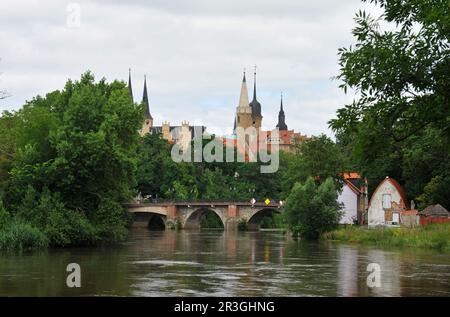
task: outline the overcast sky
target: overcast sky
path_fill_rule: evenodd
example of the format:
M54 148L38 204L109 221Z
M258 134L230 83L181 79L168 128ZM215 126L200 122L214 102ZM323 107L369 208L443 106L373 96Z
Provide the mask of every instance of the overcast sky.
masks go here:
M29 99L63 87L68 78L76 79L87 70L92 70L97 78L128 80L128 68L132 68L133 88L136 102L142 100L143 74L147 74L151 112L157 125L166 120L175 125L186 119L192 124L205 124L210 132L223 134L231 132L235 111L238 101L243 69L247 68L247 79L251 100L253 80L253 64L258 66L258 98L262 105L263 127L271 129L276 125L281 91L283 91L286 122L289 128L308 135L331 134L326 121L334 117L337 109L353 99L352 93L345 95L338 87L338 82L330 79L338 73L337 48L354 43L351 32L355 12L361 8L373 11L359 0L221 0L128 0L67 1L55 0L0 0L0 90L7 90L12 96L0 102L0 110L18 109ZM79 27L76 14L80 8Z

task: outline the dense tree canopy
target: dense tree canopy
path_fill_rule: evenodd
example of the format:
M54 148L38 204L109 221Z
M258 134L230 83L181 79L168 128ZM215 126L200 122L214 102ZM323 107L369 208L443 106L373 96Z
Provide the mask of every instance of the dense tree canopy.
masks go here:
M338 111L337 118L330 121L330 125L336 133L338 141L344 148L349 148L352 160L369 180L372 189L387 175L398 179L406 188L409 198L419 200L421 207L430 203L441 203L450 209L450 196L443 197L442 192L448 189L450 181L449 167L450 117L450 51L449 47L450 27L450 7L447 0L420 1L416 0L372 0L371 2L383 8L385 13L378 19L360 11L355 18L357 25L352 32L357 41L353 47L339 49L341 70L337 78L343 82L341 86L346 92L349 87L357 92L358 98L351 104L346 106Z
M63 90L50 93L43 97L36 97L16 113L4 113L0 119L0 146L2 153L0 160L1 167L0 186L4 192L3 201L6 208L14 217L29 222L44 232L52 245L62 245L88 243L100 240L116 240L124 237L127 217L122 203L130 200L134 195L136 168L136 150L139 138L138 131L141 123L142 109L134 105L123 82L113 82L108 84L105 79L95 82L93 75L87 71L79 81L73 82L69 80Z
M287 199L285 208L287 223L294 234L298 234L303 237L309 239L318 239L322 233L335 229L337 226L341 217L341 207L337 201L337 197L338 193L335 185L335 181L330 177L321 183L316 183L311 176L303 183L296 183Z

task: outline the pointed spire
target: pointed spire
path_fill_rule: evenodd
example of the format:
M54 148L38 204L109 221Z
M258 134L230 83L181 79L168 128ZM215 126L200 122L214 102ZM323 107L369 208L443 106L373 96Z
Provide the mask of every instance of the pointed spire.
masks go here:
M278 123L276 126L280 131L287 130L288 130L288 128L285 122L285 115L283 107L283 94L281 91L281 96L280 109L278 117Z
M240 97L238 107L238 112L248 112L250 111L248 93L246 82L246 78L245 69L241 88Z
M256 64L254 67L254 86L253 97L253 101L256 101Z
M281 101L280 108L280 112L284 114L283 105L283 92L281 92Z
M145 118L152 119L153 119L150 113L149 106L148 94L147 89L146 79L146 75L144 75L144 87L142 103L144 104L144 110Z
M128 84L129 94L132 100L134 100L133 95L132 87L131 78L131 68L129 68L129 75Z
M251 103L250 102L250 107L252 111L252 117L254 120L258 118L262 118L261 111L261 104L257 101L256 84L256 64L254 67L254 82L253 99Z

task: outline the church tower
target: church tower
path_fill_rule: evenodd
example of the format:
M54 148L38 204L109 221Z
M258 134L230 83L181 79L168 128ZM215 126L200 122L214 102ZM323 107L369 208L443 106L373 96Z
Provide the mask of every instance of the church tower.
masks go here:
M132 101L134 102L132 87L131 78L131 69L129 69L129 73L128 86L129 94L131 98Z
M245 129L249 127L253 126L252 113L252 111L249 104L248 92L246 83L246 79L245 72L244 73L240 95L239 103L236 109L236 127L244 128Z
M140 133L142 137L143 136L149 133L150 133L150 131L153 126L153 119L150 113L148 96L146 80L146 76L144 79L144 87L142 103L144 107L144 121L143 126Z
M285 122L285 114L283 108L283 97L281 93L281 102L280 109L278 117L278 124L275 126L281 131L288 130L288 128Z
M262 122L261 108L261 104L257 101L256 90L256 67L255 65L254 78L254 82L253 99L251 103L250 102L250 106L252 113L252 125L255 127L259 134L261 128Z

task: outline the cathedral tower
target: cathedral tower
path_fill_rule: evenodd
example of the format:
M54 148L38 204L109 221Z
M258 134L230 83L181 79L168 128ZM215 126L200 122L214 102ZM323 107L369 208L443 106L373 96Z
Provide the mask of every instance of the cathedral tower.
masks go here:
M153 126L153 118L150 113L148 96L146 80L146 76L144 82L144 87L142 103L144 107L144 121L143 126L140 133L141 135L142 136L149 133L150 131Z
M249 104L248 92L246 83L246 79L245 72L244 73L240 95L239 103L236 109L236 127L240 127L245 129L249 127L253 126L252 113L252 111Z
M288 128L285 122L285 114L283 108L283 97L281 94L281 100L280 109L278 117L278 124L275 126L281 131L288 130Z
M250 106L252 113L252 124L257 130L259 134L261 128L262 122L261 108L261 104L257 101L256 92L256 67L255 65L254 78L254 82L253 99L251 103L250 102Z

